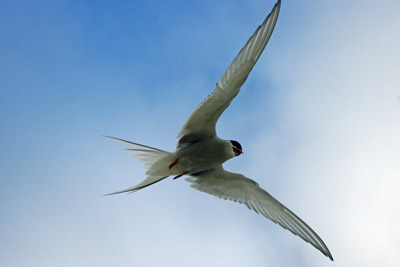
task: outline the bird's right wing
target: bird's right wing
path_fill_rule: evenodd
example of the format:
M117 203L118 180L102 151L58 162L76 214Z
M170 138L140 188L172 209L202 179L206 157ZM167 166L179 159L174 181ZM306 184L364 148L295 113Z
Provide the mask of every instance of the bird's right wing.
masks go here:
M264 190L254 181L240 174L233 173L225 171L221 166L212 170L204 172L186 179L187 181L191 182L191 187L198 190L215 196L224 199L230 200L244 204L250 209L262 215L283 227L312 245L333 261L333 258L328 248L322 240L304 221L274 198L270 194Z
M263 51L274 29L278 16L280 8L280 0L278 0L271 12L257 29L224 73L219 82L216 83L215 88L212 93L197 106L190 115L176 137L180 139L178 145L191 142L205 139L216 135L215 127L218 119L237 94Z

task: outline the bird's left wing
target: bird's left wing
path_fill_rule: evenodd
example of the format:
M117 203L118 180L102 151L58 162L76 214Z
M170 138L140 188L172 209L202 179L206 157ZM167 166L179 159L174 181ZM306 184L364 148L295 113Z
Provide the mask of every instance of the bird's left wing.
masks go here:
M195 141L202 140L216 135L215 127L218 119L237 94L263 51L274 29L278 16L280 8L280 0L279 0L261 25L256 30L227 69L215 87L212 93L199 104L192 112L179 132L177 137L180 138L178 145L184 143L189 143Z
M191 182L191 187L200 191L205 192L220 198L230 200L244 204L250 209L262 215L283 227L312 245L333 261L333 258L328 248L319 236L301 219L264 190L254 181L240 174L233 173L225 171L221 166L219 167L199 174L186 179L187 181Z

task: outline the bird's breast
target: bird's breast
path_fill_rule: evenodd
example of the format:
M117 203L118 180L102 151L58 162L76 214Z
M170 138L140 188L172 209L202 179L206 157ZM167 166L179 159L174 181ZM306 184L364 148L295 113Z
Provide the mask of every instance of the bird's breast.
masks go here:
M225 162L232 157L227 150L227 146L225 143L218 140L206 140L189 145L176 152L179 159L180 167L184 169L189 172L196 172L210 169Z

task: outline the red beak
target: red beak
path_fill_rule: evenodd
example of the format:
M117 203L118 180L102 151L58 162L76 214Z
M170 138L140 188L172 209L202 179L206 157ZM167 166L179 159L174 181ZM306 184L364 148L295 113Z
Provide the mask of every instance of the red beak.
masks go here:
M233 146L233 151L235 155L236 156L237 156L243 153L241 150L234 147Z

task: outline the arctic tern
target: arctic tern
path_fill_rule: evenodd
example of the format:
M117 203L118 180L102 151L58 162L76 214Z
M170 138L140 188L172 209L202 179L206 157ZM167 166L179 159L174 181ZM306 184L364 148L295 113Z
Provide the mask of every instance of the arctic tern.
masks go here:
M240 174L229 172L223 169L222 163L243 153L242 147L238 141L220 139L216 134L216 122L238 93L264 49L272 33L278 18L281 2L278 0L271 12L257 29L227 69L211 94L202 101L192 112L177 135L178 141L176 151L172 153L162 150L113 137L106 136L132 147L126 150L132 153L135 158L142 162L147 169L147 178L137 185L108 195L136 191L158 182L170 176L174 176L174 179L184 176L190 176L186 180L190 182L192 188L205 192L220 198L230 200L244 204L250 209L261 214L306 241L319 250L326 256L333 260L331 253L320 237L301 219L264 190L254 181Z

